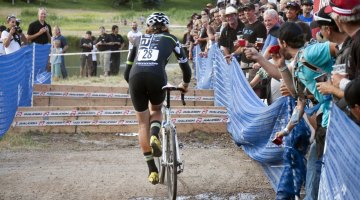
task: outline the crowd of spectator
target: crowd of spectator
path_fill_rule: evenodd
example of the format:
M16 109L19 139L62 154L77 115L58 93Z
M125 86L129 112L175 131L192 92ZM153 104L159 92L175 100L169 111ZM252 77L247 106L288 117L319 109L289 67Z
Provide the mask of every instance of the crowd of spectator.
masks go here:
M65 79L68 78L68 73L65 64L65 56L60 54L67 53L69 46L66 38L61 33L61 28L57 25L52 29L51 25L46 22L47 12L46 8L39 8L38 13L38 19L29 24L26 35L23 33L20 27L20 20L14 15L9 15L6 19L6 26L2 25L0 27L0 56L3 55L13 53L20 49L20 48L32 43L43 44L51 44L51 55L49 58L48 71L52 71L53 79L55 81L61 78ZM98 60L104 71L104 76L115 76L119 74L120 66L120 51L125 45L125 40L119 33L119 28L116 24L111 27L111 33L107 33L104 26L99 26L99 35L96 39L93 35L91 31L86 31L85 35L80 39L80 43L78 47L83 54L80 55L80 77L84 77L97 76L97 68ZM129 49L138 42L141 36L141 32L137 30L137 22L135 21L131 23L131 30L128 34L129 42ZM145 17L141 16L140 21L143 26L144 18Z
M297 104L289 122L284 129L275 134L278 138L289 134L304 116L315 131L315 139L309 147L305 188L306 194L304 199L317 199L319 186L322 159L331 102L336 104L353 119L360 126L360 87L359 83L360 51L358 47L360 38L360 2L356 0L330 0L330 6L320 7L318 12L313 12L313 0L282 0L274 2L251 0L218 0L215 7L209 2L199 14L194 13L192 16L183 39L189 58L193 59L193 49L195 45L200 45L201 52L198 56L207 56L208 47L214 43L219 46L229 64L234 58L240 65L248 81L260 98L265 99L270 104L281 96L291 96L296 99ZM277 199L293 199L296 195L283 191L277 190Z
M335 103L345 112L360 126L360 48L360 2L356 0L330 0L330 6L320 8L318 12L313 12L313 0L283 0L272 2L265 0L217 0L216 5L209 3L201 10L200 14L194 13L190 18L183 37L183 46L190 60L194 58L194 46L199 45L201 51L198 56L206 57L210 46L218 45L228 63L236 60L240 65L250 85L261 99L266 99L269 105L281 96L291 96L295 98L297 103L289 123L283 130L276 133L277 137L282 137L290 134L301 118L306 117L315 131L315 138L310 147L308 154L307 170L305 188L306 194L305 199L317 199L322 159L331 102ZM25 45L32 42L41 44L52 43L52 52L56 54L65 53L68 47L65 37L61 35L60 27L55 26L53 36L51 26L45 22L47 12L41 7L38 13L38 19L30 24L26 36L19 27L16 16L8 16L6 20L7 26L0 26L1 39L0 48L0 55L15 52ZM119 74L120 52L113 52L123 48L124 40L118 32L118 26L114 25L111 29L111 34L107 34L105 27L101 26L99 30L99 37L95 38L89 30L80 41L80 47L83 53L80 57L81 61L80 70L81 77L97 76L97 58L95 52L100 53L99 60L104 69L104 76L115 75ZM68 77L63 56L55 55L50 59L53 73L56 79ZM138 31L136 22L131 22L131 29L127 35L130 50L138 43L142 33ZM292 199L294 196L286 191L277 191L277 199Z

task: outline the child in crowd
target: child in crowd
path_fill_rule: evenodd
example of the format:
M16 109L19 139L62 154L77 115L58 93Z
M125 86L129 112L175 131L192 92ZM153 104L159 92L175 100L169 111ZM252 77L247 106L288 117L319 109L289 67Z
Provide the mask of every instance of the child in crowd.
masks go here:
M51 68L52 73L52 77L53 81L58 81L61 76L61 56L59 55L52 55L55 54L60 54L62 53L61 42L60 40L54 40L53 43L53 47L51 51L51 62L52 70Z

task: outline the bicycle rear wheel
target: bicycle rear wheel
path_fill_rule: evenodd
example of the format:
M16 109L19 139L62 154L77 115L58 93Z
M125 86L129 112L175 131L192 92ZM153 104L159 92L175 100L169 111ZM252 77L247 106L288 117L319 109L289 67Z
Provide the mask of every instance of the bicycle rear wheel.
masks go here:
M167 146L166 150L167 148L166 154L167 160L166 173L166 178L168 190L168 195L169 199L173 199L174 200L176 199L177 191L177 161L176 142L176 138L175 131L174 129L170 129L170 133L168 134L167 141L168 139Z

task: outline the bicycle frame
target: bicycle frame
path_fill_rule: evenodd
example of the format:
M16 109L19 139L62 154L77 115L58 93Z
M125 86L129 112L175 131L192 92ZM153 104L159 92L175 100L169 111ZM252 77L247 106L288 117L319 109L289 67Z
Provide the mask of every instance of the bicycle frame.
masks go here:
M164 108L163 112L164 116L164 120L163 126L162 124L163 129L162 133L164 134L162 138L162 144L166 144L167 141L166 140L167 137L170 137L171 130L173 130L175 135L175 142L176 148L177 162L180 168L178 172L179 173L181 173L183 171L182 162L181 157L180 159L179 147L176 130L176 127L174 123L172 122L171 117L171 108L166 106L162 107ZM166 159L166 158L165 154L162 154L162 163L166 165L170 164ZM162 145L162 149L164 153L166 150L166 145Z
M170 140L174 138L176 157L176 170L175 168L177 174L181 173L184 169L183 162L180 157L179 145L177 137L176 128L176 127L171 117L170 98L170 92L174 90L178 90L183 91L181 90L183 89L172 86L166 86L162 88L166 90L166 101L163 106L162 109L163 116L162 131L162 138L161 136L162 142L162 156L160 162L161 169L160 178L160 183L164 183L164 179L165 175L164 168L169 167L174 164L173 162L169 163L166 154L168 143L170 143ZM184 94L181 94L181 98L183 103L183 105L185 105L184 96Z

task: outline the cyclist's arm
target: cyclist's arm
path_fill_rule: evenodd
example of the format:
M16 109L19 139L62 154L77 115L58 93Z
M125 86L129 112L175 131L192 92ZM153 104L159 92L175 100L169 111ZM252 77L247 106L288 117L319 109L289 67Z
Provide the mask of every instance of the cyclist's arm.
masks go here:
M192 73L191 70L190 66L189 66L187 57L184 51L179 42L178 40L176 43L175 49L174 47L174 52L176 56L183 74L183 82L187 84L190 83Z
M128 83L129 81L129 77L130 71L132 67L132 65L135 59L137 51L137 47L135 46L134 45L129 55L127 60L126 67L124 74L124 78Z

